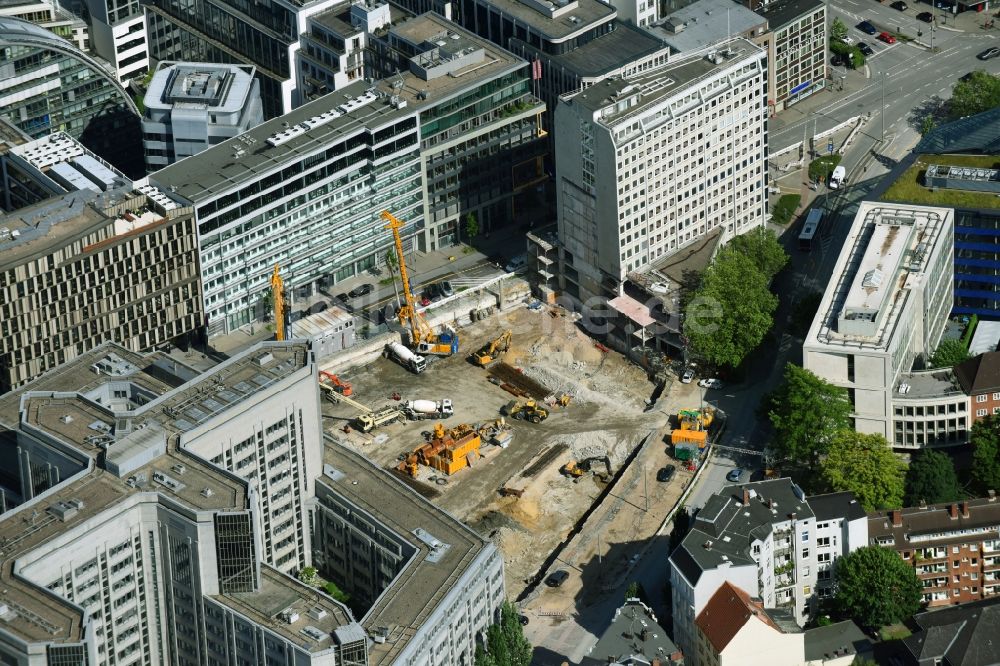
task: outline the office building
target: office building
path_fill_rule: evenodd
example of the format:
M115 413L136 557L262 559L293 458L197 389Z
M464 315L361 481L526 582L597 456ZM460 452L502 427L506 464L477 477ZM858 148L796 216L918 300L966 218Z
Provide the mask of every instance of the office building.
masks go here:
M847 389L856 431L883 435L896 448L918 448L964 441L968 427L967 399L947 371L911 372L915 362L930 358L940 339L952 306L953 210L944 208L863 202L860 206L803 346L803 367L835 385Z
M930 607L953 605L994 597L1000 593L1000 536L996 527L1000 521L1000 506L992 490L989 497L937 505L923 503L919 506L871 513L868 520L868 534L871 544L893 549L914 568L923 588L923 601Z
M938 663L950 666L984 666L1000 662L1000 642L994 640L1000 628L1000 604L995 599L952 607L929 610L913 615L913 623L917 630L901 641L906 651L898 657L902 666L933 666Z
M768 74L768 107L772 115L821 90L827 85L827 52L828 44L826 4L820 0L773 0L754 10L767 20L771 33L767 40Z
M80 18L66 11L53 0L14 0L0 7L0 17L13 18L36 24L69 41L78 49L85 52L90 50L89 30L86 23Z
M710 499L694 518L691 530L670 557L674 640L684 653L687 666L704 666L698 647L698 617L723 584L727 583L760 600L764 608L782 610L801 627L814 611L822 589L830 589L833 563L836 558L868 544L867 518L849 493L809 498L789 478L726 487ZM815 500L818 510L811 508Z
M143 79L150 67L149 50L147 44L147 23L142 4L137 0L82 0L90 26L91 38L91 51L111 64L119 81L126 86L131 79Z
M305 100L297 85L302 78L297 70L299 63L297 53L301 47L300 38L307 30L308 18L341 4L340 0L268 0L250 5L234 0L220 0L202 3L195 12L183 0L154 0L145 6L149 41L149 55L153 61L191 61L250 65L256 69L265 119L274 119L301 105Z
M300 298L381 264L394 241L379 214L385 209L406 223L403 251L436 249L451 244L468 214L478 215L481 229L509 219L511 192L534 182L513 172L523 158L527 169L537 169L539 114L545 109L528 93L527 63L453 26L432 13L395 26L387 39L400 48L414 48L401 75L371 85L360 80L183 162L150 174L148 182L181 205L194 207L199 230L209 336L227 332L265 315L264 297L275 265L281 264L285 283Z
M353 449L327 441L322 474L316 481L317 502L313 512L315 563L321 574L352 596L352 606L364 608L360 622L374 642L369 646L368 665L419 666L473 664L477 639L492 622L505 598L503 560L495 545L440 509Z
M37 25L16 19L0 18L0 105L0 115L33 138L40 138L57 131L65 132L130 176L141 171L141 161L137 159L140 142L138 110L133 100L114 77L96 60L74 46L68 41Z
M316 369L307 346L300 343L262 343L200 375L177 359L161 354L140 355L108 343L39 378L23 391L0 398L0 420L19 446L0 447L5 466L19 484L22 503L0 517L0 581L5 592L0 603L0 660L20 664L175 664L196 666L264 662L271 664L366 664L366 634L345 607L266 563L285 550L272 540L281 531L273 518L294 516L292 535L308 528L297 505L311 496L312 482L302 477L282 496L274 477L319 468ZM248 469L236 462L237 473L226 470L231 456L254 459ZM296 559L310 551L308 539L290 551ZM215 465L202 456L224 448ZM282 565L284 571L297 571L302 561ZM249 432L251 446L236 452Z
M670 63L630 78L603 80L580 93L564 96L556 110L556 125L562 129L556 136L558 242L551 248L529 246L529 270L540 286L582 302L593 297L612 299L622 295L622 285L629 273L644 270L719 230L727 239L763 224L767 124L764 90L766 67L763 51L744 40L735 40L714 50L673 58Z
M655 663L661 666L683 666L685 662L683 655L670 639L666 631L659 623L651 608L637 598L628 598L623 605L616 610L609 626L580 662L580 666L650 666Z
M202 302L194 221L190 210L167 206L131 189L129 180L64 134L56 134L11 149L2 159L10 179L29 173L50 194L31 205L0 216L0 393L14 389L106 341L116 341L133 350L151 349L196 335L203 323Z
M980 354L954 367L954 374L960 384L962 389L969 399L969 412L971 416L971 424L1000 413L1000 352L993 351Z
M142 122L143 146L147 173L154 171L242 133L264 122L258 83L252 67L232 65L160 62L146 90Z
M299 80L297 85L303 103L314 100L353 82L367 77L365 55L370 33L385 30L389 25L409 15L398 7L374 0L362 2L344 2L307 17L307 29L300 37L300 47L296 53Z
M713 45L723 43L735 37L742 37L759 45L763 45L768 33L768 23L766 19L733 0L697 0L681 8L670 12L651 31L669 45L673 52L680 53L702 50Z

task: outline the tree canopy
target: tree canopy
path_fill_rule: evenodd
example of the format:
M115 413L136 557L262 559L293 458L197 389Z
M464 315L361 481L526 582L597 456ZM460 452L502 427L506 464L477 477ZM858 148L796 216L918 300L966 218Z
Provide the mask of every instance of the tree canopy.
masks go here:
M973 461L971 473L971 479L975 491L981 495L985 494L988 490L1000 490L1000 417L993 415L975 423L971 431L970 440L973 450Z
M772 231L763 227L758 227L734 238L730 241L728 246L731 250L742 254L750 258L763 275L770 281L789 262L789 256L781 245Z
M831 23L829 31L831 41L839 41L848 35L848 28L844 22L837 16Z
M672 530L669 536L670 542L670 550L671 552L679 545L690 530L691 526L691 516L688 509L685 505L681 505L674 513Z
M983 70L975 70L954 85L951 99L948 106L950 119L956 119L977 114L992 109L1000 104L1000 77L995 76Z
M932 357L930 362L932 367L953 367L969 359L970 356L966 347L961 340L949 339L941 342Z
M774 440L772 447L779 458L802 463L811 468L817 464L820 455L826 452L830 442L838 431L850 428L851 407L846 390L831 384L799 366L789 363L785 367L784 380L771 396L769 416L774 430Z
M756 260L728 246L720 252L702 275L701 282L692 299L687 305L684 332L694 353L712 365L734 367L740 365L746 356L759 345L773 324L772 316L779 300L768 289L770 279L757 266Z
M833 491L851 491L865 510L870 511L880 508L897 508L902 506L906 465L894 455L887 441L882 435L858 433L850 430L842 430L835 435L830 443L826 456L820 464L820 472L823 483Z
M891 549L878 546L864 546L836 560L836 576L834 602L837 609L841 614L854 620L863 627L876 628L908 618L920 608L922 597L921 584L912 566Z
M515 607L506 600L501 607L501 614L499 622L488 627L486 632L485 651L482 646L477 645L475 656L475 666L529 666L532 658L532 646L524 636L522 627L519 621L519 615Z
M929 503L938 503L955 501L963 498L964 494L958 480L953 462L947 454L933 449L924 449L912 459L905 478L905 506L916 506L923 500Z

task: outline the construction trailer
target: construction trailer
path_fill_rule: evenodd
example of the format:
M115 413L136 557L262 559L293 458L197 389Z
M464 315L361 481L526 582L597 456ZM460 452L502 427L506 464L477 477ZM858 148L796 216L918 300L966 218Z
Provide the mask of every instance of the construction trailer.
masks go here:
M706 447L708 439L709 429L714 420L714 409L710 407L705 407L699 410L680 410L677 415L678 427L671 432L671 442L676 449L679 445L695 446L700 450Z
M480 456L481 436L479 431L467 424L461 424L447 431L440 422L435 428L429 441L407 454L397 467L399 471L413 477L417 476L420 463L446 474L451 475L473 464Z

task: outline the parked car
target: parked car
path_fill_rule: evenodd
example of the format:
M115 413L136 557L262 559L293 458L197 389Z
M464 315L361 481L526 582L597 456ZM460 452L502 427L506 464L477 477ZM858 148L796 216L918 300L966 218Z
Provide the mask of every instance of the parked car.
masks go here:
M681 382L686 384L691 382L695 376L695 371L691 368L687 368L683 373L681 377Z
M519 623L523 626L525 626L529 624L529 618L522 614L518 616Z
M429 295L425 292L420 297L419 301L420 305L425 307L429 305L432 301Z
M309 315L316 314L324 311L328 308L328 304L324 301L320 301L310 306L307 311Z
M870 56L874 54L874 51L871 46L864 42L859 42L857 46L861 53L866 56Z
M976 57L981 60L988 60L997 57L1000 53L1000 47L991 47L980 53Z
M548 576L544 581L546 586L555 588L560 586L568 579L569 575L565 570L559 569Z
M669 482L673 477L676 471L676 467L673 465L668 465L664 467L659 469L657 473L656 478L658 482Z
M843 184L846 178L846 170L844 166L838 165L833 171L830 177L829 184L829 189L839 189Z
M523 270L527 267L526 255L522 254L512 259L505 265L504 270L509 273L515 273Z
M346 303L350 298L349 294L345 292L341 292L335 296L334 300L342 303Z
M744 472L741 468L737 468L732 470L728 473L726 477L727 481L735 483L740 481Z
M442 296L441 289L437 283L426 286L424 290L424 295L432 301L440 299Z
M659 282L654 282L649 286L649 290L654 293L659 294L666 294L669 288L667 283L657 281Z
M840 41L849 46L854 45L855 41L852 37L844 35L846 36L842 37Z
M921 12L916 15L917 20L927 23L932 23L934 19L933 13L927 12Z
M698 382L698 386L705 388L718 390L724 388L724 383L720 379L716 378L711 378L707 379L703 379Z
M861 31L866 34L871 35L877 35L879 31L877 29L871 22L867 20L862 20L856 27Z
M355 288L351 290L348 294L351 298L355 298L369 294L374 291L374 285L370 283L366 283Z
M907 4L901 0L896 0L890 4L890 7L899 11L906 11L908 8Z
M847 63L844 58L841 54L834 53L831 58L831 65L836 66L843 66Z
M878 35L878 39L888 44L896 44L896 38L887 32L883 31Z
M445 280L438 283L439 290L443 298L444 297L450 297L454 295L454 290L449 280Z

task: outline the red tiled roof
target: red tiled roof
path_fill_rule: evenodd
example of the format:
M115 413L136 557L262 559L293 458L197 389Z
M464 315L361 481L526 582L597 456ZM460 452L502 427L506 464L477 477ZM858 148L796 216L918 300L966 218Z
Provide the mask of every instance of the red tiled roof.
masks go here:
M696 624L717 652L721 653L753 615L776 630L781 631L764 611L761 603L753 601L747 593L727 582L722 584L697 617Z

